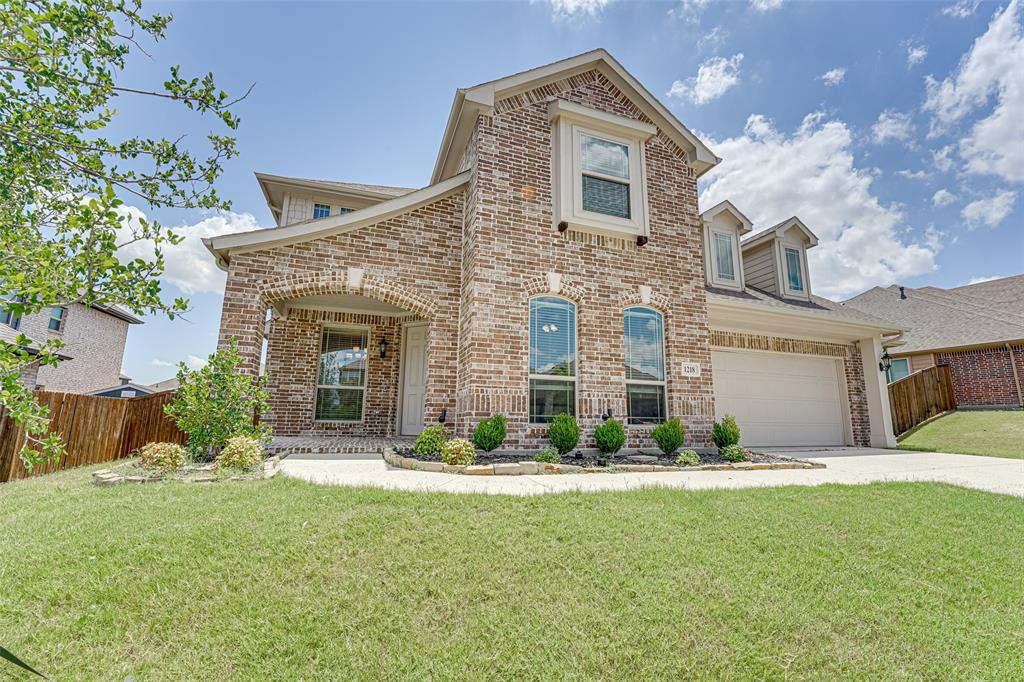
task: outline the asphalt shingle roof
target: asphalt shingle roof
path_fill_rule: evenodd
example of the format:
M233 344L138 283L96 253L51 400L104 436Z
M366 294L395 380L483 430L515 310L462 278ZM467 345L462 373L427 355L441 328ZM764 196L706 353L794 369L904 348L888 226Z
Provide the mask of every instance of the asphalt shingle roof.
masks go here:
M781 298L752 287L748 286L742 292L714 287L706 287L709 300L740 300L782 310L796 310L819 313L824 317L875 324L886 324L886 320L876 317L857 309L846 307L834 301L821 297L812 295L810 301L801 301Z
M904 288L906 298L901 298L899 286L894 285L886 288L876 287L842 303L843 307L868 313L910 329L904 338L906 344L898 349L900 353L916 352L1024 340L1024 274L981 283L948 289L934 287Z

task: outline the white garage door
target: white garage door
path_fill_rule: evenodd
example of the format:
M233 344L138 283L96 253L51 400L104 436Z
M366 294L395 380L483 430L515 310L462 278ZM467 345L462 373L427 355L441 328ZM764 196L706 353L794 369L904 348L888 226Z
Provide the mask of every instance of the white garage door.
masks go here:
M721 351L715 350L712 355L716 418L729 414L735 415L742 434L741 443L748 446L785 446L844 445L845 437L842 398L835 360L810 356L772 353Z

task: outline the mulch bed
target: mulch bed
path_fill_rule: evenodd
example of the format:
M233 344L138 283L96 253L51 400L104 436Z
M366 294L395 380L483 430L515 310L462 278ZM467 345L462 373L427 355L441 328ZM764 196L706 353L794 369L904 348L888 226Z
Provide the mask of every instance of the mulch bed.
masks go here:
M643 450L627 455L601 456L595 453L576 450L561 457L561 463L585 467L597 467L630 464L649 464L665 466L677 466L676 459L677 455L666 456L658 450ZM532 461L534 453L493 451L488 453L477 450L475 464L484 465L499 463L517 463L523 461ZM779 463L796 461L791 458L748 450L750 463ZM414 455L411 446L396 448L399 455L421 461L440 462L441 456ZM700 465L728 464L732 463L715 452L700 454Z

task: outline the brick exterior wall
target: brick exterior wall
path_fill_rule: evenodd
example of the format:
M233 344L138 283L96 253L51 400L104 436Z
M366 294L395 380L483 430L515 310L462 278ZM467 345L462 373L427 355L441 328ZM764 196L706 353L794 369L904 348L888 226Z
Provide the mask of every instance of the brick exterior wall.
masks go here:
M1012 407L1020 406L1009 350L1004 346L943 352L936 354L937 363L950 365L954 387L954 392L958 406L969 407ZM1013 351L1018 375L1024 382L1024 345L1015 345Z
M859 346L779 337L712 330L710 334L710 343L712 347L753 350L797 354L805 354L840 359L843 363L843 374L850 414L849 416L854 445L865 447L870 446L870 424L865 383L862 366L862 356Z
M29 338L40 343L52 338L60 338L66 346L60 351L71 358L55 366L38 367L36 380L37 386L48 391L86 393L118 384L129 323L99 310L79 304L68 305L62 332L54 332L48 329L50 314L49 308L21 319L20 330Z

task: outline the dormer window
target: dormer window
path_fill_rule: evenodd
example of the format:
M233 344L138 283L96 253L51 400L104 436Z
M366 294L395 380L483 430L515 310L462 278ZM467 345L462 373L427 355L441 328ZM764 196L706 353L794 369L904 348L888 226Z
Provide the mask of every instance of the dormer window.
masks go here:
M314 203L313 208L313 219L318 219L325 218L330 216L331 207L329 205L318 203Z
M561 230L569 228L618 236L635 237L648 235L644 161L644 144L657 130L648 124L558 100L549 103L549 115L552 121L554 223Z
M792 247L785 247L786 285L788 292L796 294L803 294L804 292L802 261L800 249Z
M730 234L714 231L714 268L713 279L730 283L734 283L736 279L734 237Z
M705 264L708 285L741 291L744 286L743 267L740 256L740 235L749 232L752 226L750 220L744 215L729 201L723 201L700 215L704 224L705 250Z

